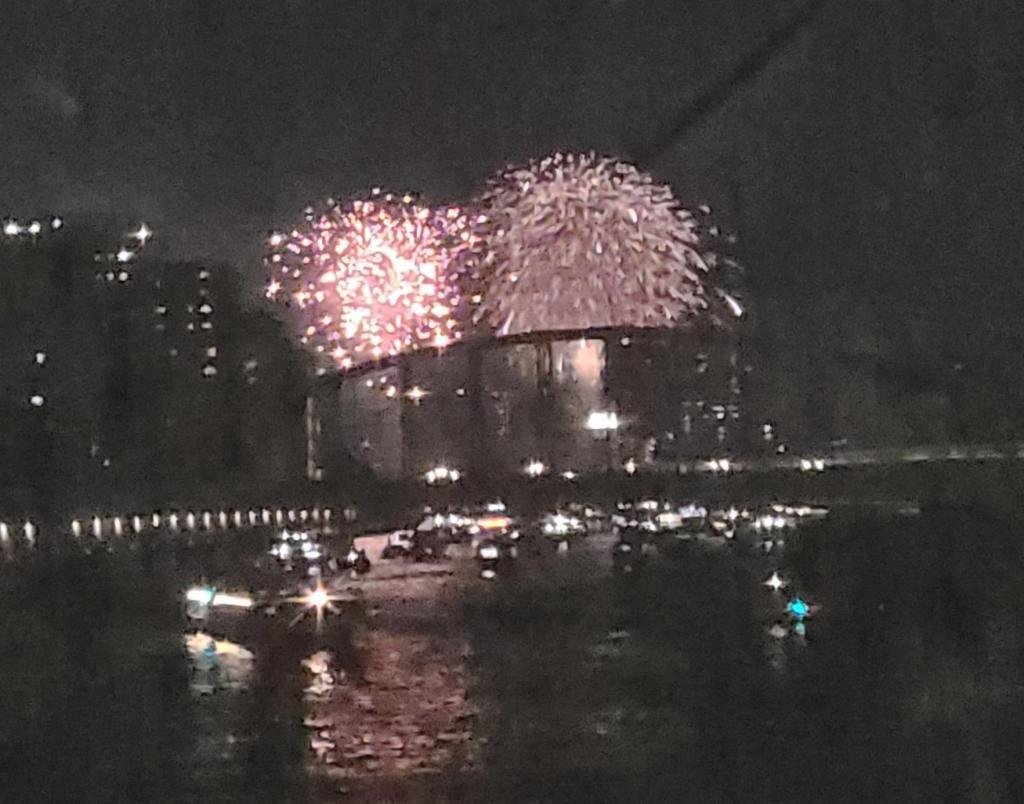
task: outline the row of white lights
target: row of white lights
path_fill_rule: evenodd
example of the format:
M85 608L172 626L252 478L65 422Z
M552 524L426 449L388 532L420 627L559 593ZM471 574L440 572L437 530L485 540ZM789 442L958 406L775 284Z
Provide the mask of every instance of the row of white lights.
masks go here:
M10 218L3 221L3 231L4 235L10 238L22 236L28 236L35 237L42 234L44 226L39 220L32 220L26 224L19 223L17 219ZM63 227L63 219L59 216L54 216L50 219L49 228L52 232Z
M311 509L253 508L245 512L238 510L221 510L215 513L209 510L165 513L155 512L149 516L137 515L107 517L93 516L90 520L74 519L70 522L69 531L76 539L88 534L101 539L106 532L121 537L127 533L141 534L147 528L155 530L165 528L173 532L184 531L209 531L250 526L283 526L287 523L330 522L333 514L332 509L316 507ZM17 533L23 536L30 546L34 546L38 528L30 519L22 525L0 522L0 544L7 546Z

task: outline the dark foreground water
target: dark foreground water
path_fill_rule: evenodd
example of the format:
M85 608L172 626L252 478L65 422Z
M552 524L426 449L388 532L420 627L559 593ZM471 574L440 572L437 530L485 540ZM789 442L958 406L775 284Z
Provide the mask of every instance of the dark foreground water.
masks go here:
M1024 545L1024 529L1014 510L986 504L930 511L914 518L858 511L839 513L792 536L781 555L763 556L735 546L692 544L672 556L657 556L639 573L617 578L610 571L605 541L563 556L521 562L514 576L449 586L445 602L470 646L471 696L480 706L472 738L482 745L477 769L375 781L371 773L349 783L323 779L302 720L309 714L301 659L318 647L357 653L345 628L313 641L270 631L252 634L253 672L237 688L197 695L181 639L179 563L169 556L142 563L137 555L48 560L0 575L3 608L0 631L0 777L5 801L539 801L705 801L1024 800ZM769 636L787 598L761 585L774 568L819 609L808 624L807 638ZM348 677L358 685L358 655Z

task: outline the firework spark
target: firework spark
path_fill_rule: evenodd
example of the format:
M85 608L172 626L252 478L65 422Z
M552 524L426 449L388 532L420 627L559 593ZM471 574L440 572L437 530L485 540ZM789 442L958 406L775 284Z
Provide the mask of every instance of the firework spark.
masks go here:
M707 310L715 292L708 284L708 272L716 263L698 219L678 203L668 186L660 185L631 165L595 155L557 155L503 172L492 181L482 200L483 222L478 232L488 246L475 271L482 291L474 317L503 335L546 330L583 329L614 326L659 327L686 320Z
M442 347L463 336L454 312L460 300L455 274L456 257L471 249L475 241L472 220L458 207L428 208L410 197L375 192L368 198L341 207L330 204L322 214L307 210L305 223L288 233L274 233L270 238L268 297L280 301L298 314L302 341L317 352L331 357L341 369L426 346Z

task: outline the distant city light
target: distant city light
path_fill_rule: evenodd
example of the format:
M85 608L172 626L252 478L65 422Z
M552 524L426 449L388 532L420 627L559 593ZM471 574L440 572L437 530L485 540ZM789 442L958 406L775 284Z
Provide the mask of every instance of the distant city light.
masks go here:
M444 465L439 465L427 471L424 476L424 480L430 485L437 485L458 482L461 477L461 472L457 469L451 468Z
M47 356L45 352L39 351L35 353L35 360L36 364L41 366L46 363Z
M36 220L34 220L28 225L27 230L31 235L37 235L42 231L42 226L40 222Z
M53 216L51 220L51 229L54 230L60 229L63 225L63 219L59 216Z
M777 571L776 571L762 584L776 592L786 587L788 584L785 580L780 577Z
M612 411L591 411L586 421L585 428L592 431L602 431L617 430L619 427L619 420L616 412Z
M9 220L4 223L3 231L5 235L12 237L21 234L22 228L16 220Z
M123 248L117 252L115 256L118 263L126 263L132 260L135 256L135 252L127 248Z
M624 463L623 468L627 475L634 475L637 471L638 468L635 459L630 458Z
M531 477L539 477L548 471L548 466L543 462L539 460L533 460L528 462L524 469L526 474Z
M149 239L153 236L152 230L143 222L137 230L129 235L139 242L140 246L144 246Z
M571 470L566 470L561 473L561 477L566 480L570 481L574 480L578 477L577 473Z
M409 389L405 394L405 396L416 404L417 404L424 398L429 395L429 392L417 385Z
M40 394L35 394L30 397L29 401L32 406L38 408L42 407L45 403L45 398Z

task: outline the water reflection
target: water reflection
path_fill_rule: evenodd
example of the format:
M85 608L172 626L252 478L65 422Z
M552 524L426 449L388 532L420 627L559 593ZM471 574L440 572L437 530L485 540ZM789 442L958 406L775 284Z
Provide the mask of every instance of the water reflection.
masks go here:
M193 692L200 694L211 694L218 690L240 690L249 683L253 670L254 656L252 652L242 646L228 640L219 640L204 632L200 631L185 635L184 644L191 664L192 678L190 686Z

